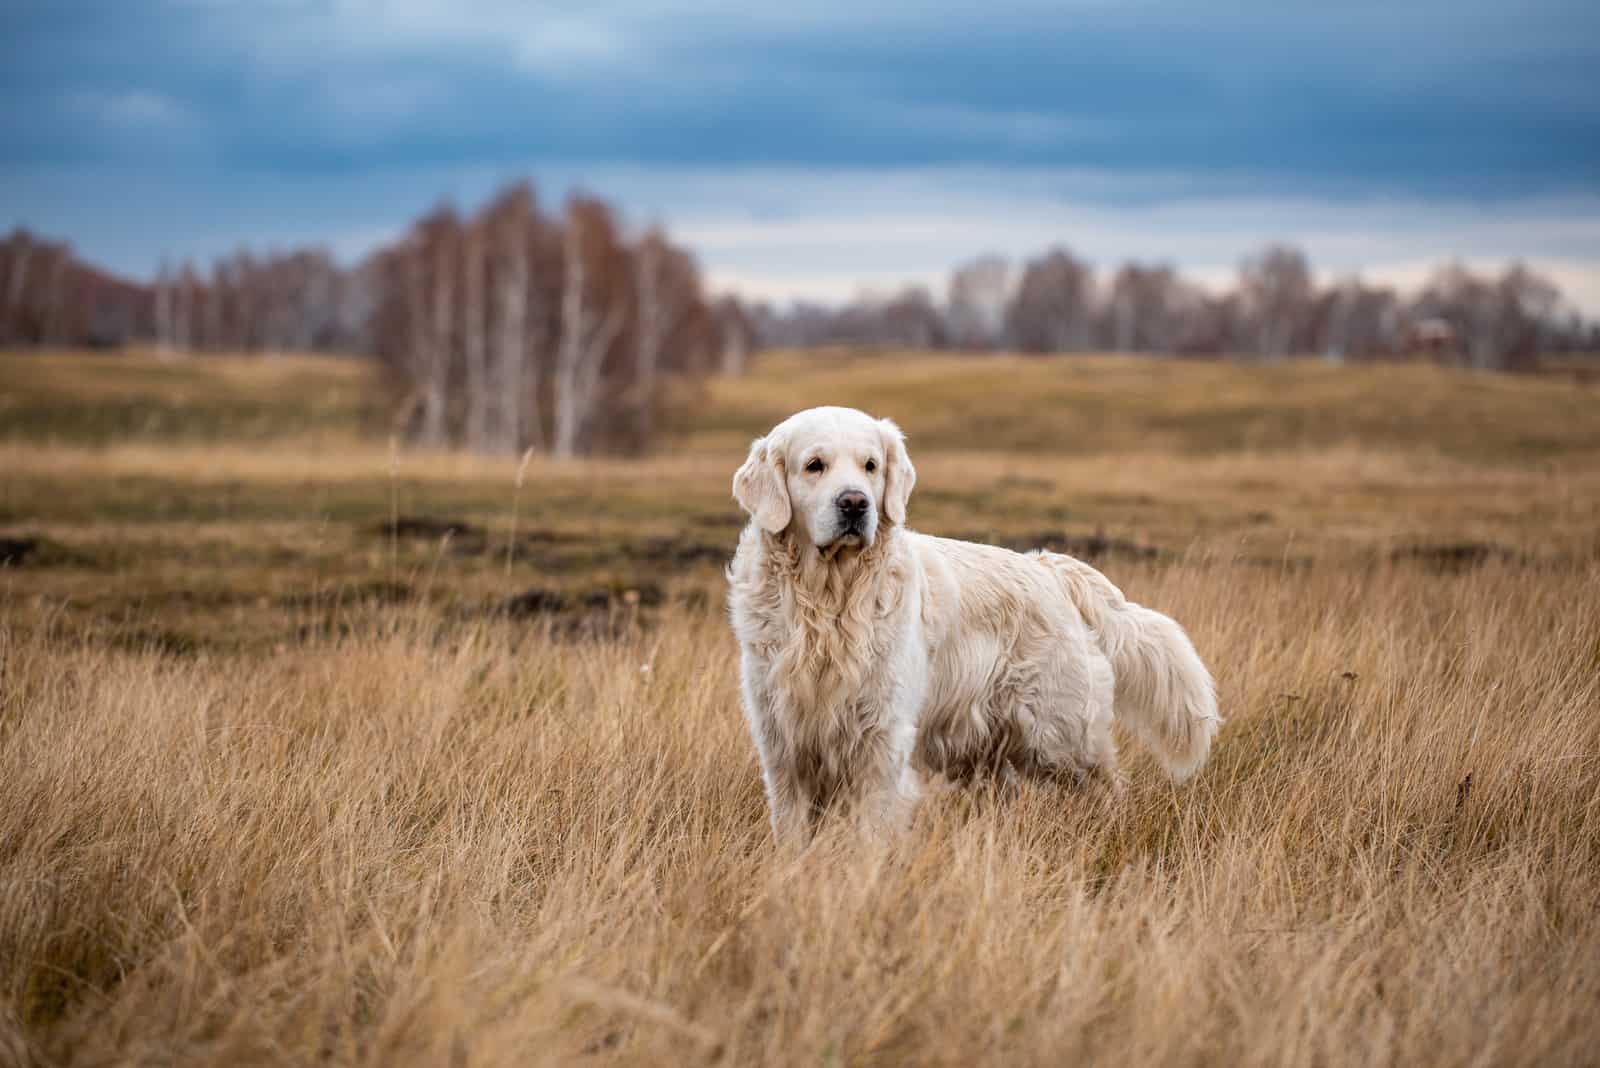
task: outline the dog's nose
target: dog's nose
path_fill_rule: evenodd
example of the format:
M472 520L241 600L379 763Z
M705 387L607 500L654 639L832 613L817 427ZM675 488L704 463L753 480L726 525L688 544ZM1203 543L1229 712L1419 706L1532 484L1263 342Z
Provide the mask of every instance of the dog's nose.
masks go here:
M866 514L870 503L866 494L859 491L847 491L840 494L836 499L836 505L843 517L850 520L860 519Z

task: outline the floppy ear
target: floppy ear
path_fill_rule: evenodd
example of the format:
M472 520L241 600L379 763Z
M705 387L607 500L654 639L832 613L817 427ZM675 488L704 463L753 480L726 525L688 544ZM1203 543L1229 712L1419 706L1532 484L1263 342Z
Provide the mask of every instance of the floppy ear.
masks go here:
M898 524L905 524L907 503L916 479L916 473L907 453L904 435L891 419L879 419L879 426L885 448L885 490L883 498L883 510L889 521Z
M732 486L735 499L768 533L779 534L790 524L791 507L781 453L770 446L766 437L753 441L747 460L735 473Z

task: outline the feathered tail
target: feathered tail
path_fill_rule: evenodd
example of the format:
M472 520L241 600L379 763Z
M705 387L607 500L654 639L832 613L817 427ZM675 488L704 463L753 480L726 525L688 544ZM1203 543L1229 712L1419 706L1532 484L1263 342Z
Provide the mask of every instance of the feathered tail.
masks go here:
M1202 767L1221 722L1217 707L1214 682L1182 627L1171 618L1127 600L1118 588L1096 569L1068 556L1041 551L1039 559L1054 570L1113 667L1115 675L1114 713L1118 721L1127 724L1152 752L1175 782L1184 782Z

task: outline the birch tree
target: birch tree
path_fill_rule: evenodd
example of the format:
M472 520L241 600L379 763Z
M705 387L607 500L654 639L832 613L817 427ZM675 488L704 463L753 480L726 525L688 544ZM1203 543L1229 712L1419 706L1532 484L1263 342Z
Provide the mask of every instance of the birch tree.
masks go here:
M1010 264L1000 255L985 255L963 264L952 272L948 288L947 307L948 335L953 347L971 350L990 350L1002 344L1012 271Z
M409 282L412 300L412 354L421 406L419 441L426 447L441 447L449 443L448 405L456 297L455 276L459 223L454 211L441 207L418 225L409 266Z
M461 246L463 258L462 341L465 375L465 439L468 449L486 453L490 447L489 430L490 390L487 342L487 317L485 224L475 221L468 224Z
M1039 352L1062 352L1086 348L1089 342L1092 317L1093 279L1088 267L1064 249L1057 248L1028 263L1007 312L1007 332L1012 343L1025 350Z
M171 356L173 351L173 301L171 272L167 262L163 259L155 277L153 289L155 341L158 352L165 356Z
M491 451L512 455L527 445L543 450L545 444L541 410L541 375L544 345L540 319L534 312L534 240L538 223L533 191L525 182L502 194L488 210L489 229L494 246L494 349L491 367Z
M735 377L744 373L754 346L754 326L737 297L729 295L723 297L716 302L713 312L716 324L720 357L719 366L722 374Z
M646 234L635 249L633 260L636 297L635 358L632 388L636 396L635 435L640 447L647 446L654 436L660 379L664 354L681 367L686 361L684 326L699 304L697 271L687 255L668 242L659 228ZM666 350L675 340L681 351L667 355Z
M615 271L617 247L613 224L603 203L586 198L576 198L569 204L564 238L562 303L554 382L554 436L551 454L558 459L570 459L578 455L581 434L587 429L595 407L596 392L605 360L626 322L626 307L607 275Z
M1244 261L1240 268L1238 292L1250 351L1269 361L1281 359L1295 346L1302 343L1303 328L1308 318L1313 292L1311 273L1304 254L1289 246L1273 245Z
M34 254L34 241L28 232L18 229L13 232L7 243L10 254L8 258L7 308L9 321L15 323L21 320L30 264Z
M1168 266L1151 266L1129 263L1120 268L1111 281L1105 311L1106 322L1101 341L1114 351L1168 353L1176 351L1183 328L1182 320L1202 298Z

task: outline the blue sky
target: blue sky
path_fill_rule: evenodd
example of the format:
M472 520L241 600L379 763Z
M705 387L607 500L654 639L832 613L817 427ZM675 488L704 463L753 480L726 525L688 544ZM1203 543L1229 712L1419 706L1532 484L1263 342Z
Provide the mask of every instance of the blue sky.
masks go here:
M234 247L323 241L355 257L443 196L471 204L510 176L532 174L551 203L576 185L613 197L635 223L663 221L696 250L715 283L763 296L839 298L906 279L936 282L955 261L991 249L1019 256L1061 241L1104 267L1128 257L1166 260L1220 285L1243 253L1271 238L1301 242L1321 268L1408 284L1448 256L1490 266L1521 257L1553 273L1587 312L1600 308L1600 4L1547 2L1182 4L1169 2L699 4L257 0L153 0L115 3L9 0L1 10L0 220L71 238L85 255L140 276L166 256L208 257Z

